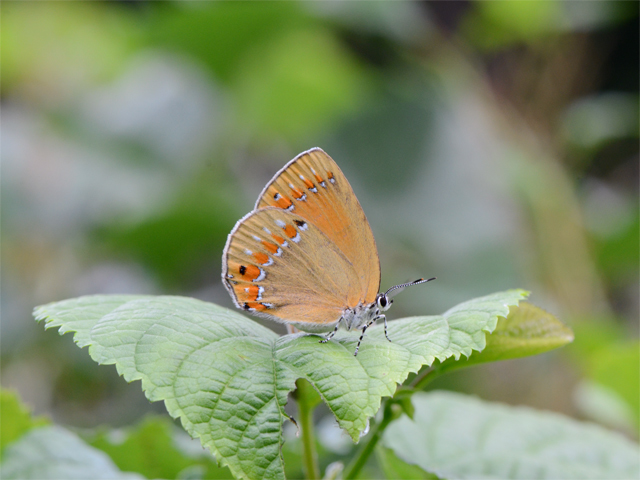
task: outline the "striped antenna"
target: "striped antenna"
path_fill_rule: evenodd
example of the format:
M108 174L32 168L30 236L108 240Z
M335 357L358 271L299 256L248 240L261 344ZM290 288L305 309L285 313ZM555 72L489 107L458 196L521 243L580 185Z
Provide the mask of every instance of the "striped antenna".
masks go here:
M403 284L397 285L390 288L384 294L390 298L398 294L406 288L410 286L418 285L424 283L437 279L433 277L428 279L421 278L414 281Z

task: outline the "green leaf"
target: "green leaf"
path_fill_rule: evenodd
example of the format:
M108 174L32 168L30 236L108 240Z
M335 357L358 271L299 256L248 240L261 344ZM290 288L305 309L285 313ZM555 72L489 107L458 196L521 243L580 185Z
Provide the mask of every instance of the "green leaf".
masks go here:
M35 6L16 2L2 5L3 27L2 31L3 49L3 93L9 92L25 82L46 78L52 88L67 89L75 75L82 72L73 85L84 88L114 78L128 62L130 54L139 48L137 29L131 17L105 4L87 3L73 5L48 3ZM47 64L55 56L58 61ZM89 28L92 35L86 35Z
M81 346L89 345L89 354L100 364L115 364L118 371L128 381L140 380L148 398L153 401L163 400L172 417L179 417L189 434L201 440L237 478L285 478L281 451L283 422L288 418L284 410L288 395L295 387L295 380L302 377L311 383L337 418L339 424L356 442L367 427L369 418L378 411L383 396L391 396L408 375L437 359L458 358L485 347L485 333L495 329L498 317L507 315L510 304L514 305L527 294L520 290L512 290L465 302L438 316L413 317L390 322L389 333L392 343L385 339L382 325L370 329L357 357L353 355L358 337L357 333L338 333L330 343L320 344L316 335L298 334L281 337L237 312L211 304L183 297L103 296L83 297L38 307L35 311L36 319L46 319L47 328L59 325L61 332L76 331L75 341Z
M376 458L380 467L388 479L397 480L436 480L440 477L432 473L427 472L415 464L409 464L398 458L396 454L391 449L379 446L376 449Z
M48 426L31 430L17 441L7 446L1 467L3 479L42 480L77 479L81 480L92 479L121 479L133 480L145 478L138 475L120 472L106 454L87 445L74 434L61 427L55 426Z
M222 469L216 466L215 461L207 452L203 450L197 441L189 438L185 433L174 426L170 419L165 416L147 417L133 428L126 431L102 430L96 433L89 439L85 436L91 446L99 449L108 454L120 470L139 473L148 478L181 478L185 471L200 471L199 478L216 479L227 479L232 477L228 469ZM185 444L185 440L189 442L194 442L194 445ZM184 445L184 448L179 448L178 445Z
M21 403L17 394L8 390L2 389L0 392L0 417L2 420L2 427L0 430L0 452L4 452L4 448L9 444L17 439L32 428L41 426L49 423L48 419L41 417L33 418L25 405Z
M609 425L629 429L640 429L640 344L636 334L625 328L613 318L603 317L583 320L576 324L576 341L568 350L588 381L576 393L579 408L587 407L582 413ZM612 406L617 402L618 408ZM609 396L605 402L600 402Z
M485 402L476 398L450 392L427 393L416 393L413 397L415 416L413 421L404 416L388 426L383 438L384 444L403 460L416 465L443 478L522 479L567 479L638 478L640 471L640 447L621 435L593 424L579 422L555 413L538 411L532 409Z
M640 341L629 339L626 341L604 346L590 360L591 365L588 374L593 380L617 393L630 407L631 412L635 414L635 423L636 429L640 424L639 414L640 408Z
M410 418L413 419L414 412L415 410L411 401L411 397L415 392L415 390L407 388L399 388L391 401L391 402L396 403L400 407L401 411L405 414Z
M602 425L633 435L637 438L638 434L636 427L638 413L613 389L594 381L586 380L582 380L575 388L572 396L574 403L581 415Z
M494 1L480 2L472 14L465 18L461 28L467 37L480 48L493 49L523 42L534 42L543 38L559 27L561 15L560 2L553 0L542 2L498 2Z
M227 84L233 84L238 66L251 50L285 34L295 28L315 22L300 5L294 2L203 2L187 9L181 4L157 3L146 12L144 25L151 44L163 50L178 50L208 66L218 79ZM213 45L225 48L210 48Z
M454 361L450 359L444 362L439 368L442 372L474 365L535 355L561 347L573 341L573 332L554 316L540 308L525 302L510 308L509 316L499 319L496 329L487 336L486 348L480 352L475 352L465 361Z
M320 26L309 25L285 33L282 37L256 45L253 51L242 60L238 70L238 78L233 90L237 100L238 120L238 129L254 129L266 140L282 136L296 142L313 137L344 117L355 112L365 99L370 88L369 80L357 62L331 32Z

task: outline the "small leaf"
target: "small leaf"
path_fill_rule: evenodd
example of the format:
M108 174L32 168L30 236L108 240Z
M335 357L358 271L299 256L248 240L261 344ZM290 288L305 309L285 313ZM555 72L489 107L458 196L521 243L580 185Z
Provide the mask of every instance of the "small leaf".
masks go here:
M409 464L398 458L392 450L379 445L376 449L376 458L387 479L394 480L438 480L438 476L432 473L427 472L415 464Z
M369 420L378 410L383 396L391 396L408 375L437 359L456 358L485 348L485 333L494 330L499 316L506 316L510 305L516 305L527 293L520 290L512 290L464 302L439 316L411 317L389 323L389 335L393 342L386 341L382 324L370 329L357 357L353 355L359 335L345 332L337 334L332 342L320 344L316 335L297 334L278 337L275 333L238 313L207 303L183 297L103 296L84 297L38 307L35 311L36 319L46 319L46 327L60 326L62 331L77 331L75 339L80 346L88 345L91 357L101 364L115 364L118 371L128 381L140 380L148 398L153 401L163 400L170 414L180 420L189 434L201 440L237 478L285 478L281 451L283 422L288 419L284 407L297 379L302 378L310 382L355 442L367 428Z
M40 480L79 479L77 480L96 479L139 480L145 478L136 474L120 472L108 456L104 453L87 445L74 434L63 428L56 426L48 426L31 430L17 441L7 446L1 467L3 479Z
M0 430L0 452L4 451L5 446L16 440L32 428L41 426L49 423L49 420L43 417L39 417L33 418L25 405L21 403L19 397L15 392L4 389L0 390L0 408L2 423L2 427Z
M339 461L332 463L327 467L323 480L337 480L341 478L340 476L344 469L344 465Z
M450 392L420 393L414 395L415 416L413 421L404 416L388 426L383 437L384 445L392 449L399 458L444 478L523 479L567 479L638 478L640 471L640 447L621 435L593 424L579 422L555 413L536 411L532 409L485 402L476 398Z
M474 365L535 355L563 346L573 341L573 332L554 316L540 308L522 301L518 306L512 306L507 317L499 319L496 329L492 333L487 335L486 348L479 352L474 352L468 359L455 362L451 359L446 361L438 368L443 372Z
M411 388L401 387L396 391L393 397L388 404L395 404L399 406L400 410L410 418L413 419L414 411L415 410L411 399L412 395L417 391Z
M413 419L415 413L415 409L412 402L410 397L404 397L398 402L402 410L409 418Z

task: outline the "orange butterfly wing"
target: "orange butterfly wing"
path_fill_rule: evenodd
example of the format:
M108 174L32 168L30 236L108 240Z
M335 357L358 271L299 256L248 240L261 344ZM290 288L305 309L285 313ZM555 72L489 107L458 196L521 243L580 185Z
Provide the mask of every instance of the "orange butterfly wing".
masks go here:
M380 272L378 256L374 238L363 211L345 176L331 158L318 147L299 155L281 169L263 191L256 205L256 209L239 221L229 235L223 255L223 282L237 306L260 316L293 324L306 331L324 331L338 320L346 308L374 301L380 286Z
M380 265L374 237L365 215L348 181L334 160L321 149L316 147L300 154L284 166L265 187L256 204L255 209L271 206L278 207L299 215L318 227L346 257L358 274L360 284L351 286L349 293L348 306L353 307L361 303L370 303L374 301L380 286Z
M223 282L238 307L260 316L281 322L291 323L306 331L325 331L337 322L348 305L349 292L358 279L355 269L337 248L317 227L296 214L274 207L267 207L252 212L240 220L230 235L223 257Z

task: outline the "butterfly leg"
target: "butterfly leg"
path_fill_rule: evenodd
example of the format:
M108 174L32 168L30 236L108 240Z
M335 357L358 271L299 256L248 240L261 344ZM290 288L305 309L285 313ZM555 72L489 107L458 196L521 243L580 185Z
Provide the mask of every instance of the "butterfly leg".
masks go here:
M355 351L354 356L356 356L359 350L359 348L365 334L366 329L380 319L384 319L384 326L385 336L390 343L391 341L388 335L387 328L387 323L386 316L384 315L378 315L372 320L363 327L361 336L360 337Z
M357 356L359 349L361 343L365 334L366 329L374 322L370 322L370 323L364 325L362 329L362 333L357 344L355 351L354 356Z
M333 331L332 331L319 342L320 343L327 343L336 333L340 325L341 320L342 322L342 316L338 322L337 322L335 327Z
M385 315L377 315L367 326L367 327L381 319L383 319L384 323L384 331L386 339L390 342L392 342L389 337L388 335L388 331L387 320Z
M384 321L384 330L385 336L390 343L391 341L388 335L388 331L387 320L385 315L381 315L376 319L382 318Z

